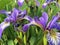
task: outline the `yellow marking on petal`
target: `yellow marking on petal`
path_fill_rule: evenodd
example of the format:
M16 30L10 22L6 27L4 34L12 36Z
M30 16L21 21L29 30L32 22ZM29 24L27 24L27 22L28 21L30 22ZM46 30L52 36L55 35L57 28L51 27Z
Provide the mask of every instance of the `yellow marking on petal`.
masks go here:
M50 32L51 37L55 39L56 39L56 32L52 30Z

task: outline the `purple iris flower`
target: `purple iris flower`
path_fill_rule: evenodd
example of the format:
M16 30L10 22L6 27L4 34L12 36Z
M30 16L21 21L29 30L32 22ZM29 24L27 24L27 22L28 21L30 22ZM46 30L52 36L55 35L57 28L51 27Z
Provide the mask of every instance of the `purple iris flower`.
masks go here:
M10 26L10 22L14 22L13 23L17 20L18 12L18 10L14 8L13 12L10 14L11 15L7 14L9 13L5 11L1 11L1 13L6 14L10 15L6 17L8 18L6 18L3 20L5 21L0 24L0 39L5 28L8 28L6 27Z
M25 0L18 0L18 2L17 2L20 7L23 5L24 1Z
M15 24L17 23L15 22L19 19L23 19L30 20L31 22L32 19L27 15L25 14L27 14L26 10L21 11L15 8L14 8L12 12L10 13L6 12L8 11L1 10L0 13L4 14L8 14L8 16L3 20L5 21L0 24L0 39L5 28L6 28L11 25L10 24L10 23Z
M52 2L56 2L53 0L46 0L46 1L42 6L43 8L47 8L45 7Z
M60 44L60 33L53 31L53 29L57 29L57 30L60 30L60 25L59 22L56 21L59 19L59 16L58 15L52 17L52 20L48 22L48 14L45 12L42 13L42 16L39 18L37 16L34 19L31 20L30 23L26 24L23 26L23 31L26 32L31 25L36 25L43 29L42 30L44 30L44 32L49 32L46 34L47 41L49 42L49 45L57 45ZM48 23L47 22L48 22Z

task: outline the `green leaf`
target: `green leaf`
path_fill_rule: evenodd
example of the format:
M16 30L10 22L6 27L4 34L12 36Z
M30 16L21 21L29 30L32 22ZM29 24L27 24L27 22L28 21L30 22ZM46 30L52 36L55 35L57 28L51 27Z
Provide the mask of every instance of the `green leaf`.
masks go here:
M9 40L8 43L8 45L14 45L14 44L13 40Z
M33 36L31 37L29 43L30 41L30 45L34 45L34 43L36 40L37 39Z

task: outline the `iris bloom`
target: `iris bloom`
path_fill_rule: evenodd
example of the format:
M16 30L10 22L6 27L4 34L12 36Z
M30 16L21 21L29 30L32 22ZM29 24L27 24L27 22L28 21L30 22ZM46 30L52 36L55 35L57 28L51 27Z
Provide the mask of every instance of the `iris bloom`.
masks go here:
M36 25L39 26L40 28L42 28L43 31L44 31L44 34L46 39L47 38L48 43L49 42L49 45L59 45L60 44L60 33L59 32L55 32L53 29L57 29L57 30L60 30L60 25L59 22L56 21L58 20L59 16L57 15L52 17L52 20L48 22L48 16L46 12L43 12L42 15L40 18L36 17L33 19L31 18L31 20L30 23L26 24L23 26L23 31L26 32L28 30L29 26L31 26L31 25ZM48 22L48 23L47 23Z
M25 14L27 13L26 10L22 11L19 10L15 8L14 7L13 12L12 10L9 14L7 11L3 10L0 11L0 13L4 14L8 15L7 16L4 20L0 25L0 39L5 28L6 28L11 25L10 24L10 23L15 24L17 23L15 22L19 20L17 19L22 19L31 20L28 18L30 17Z

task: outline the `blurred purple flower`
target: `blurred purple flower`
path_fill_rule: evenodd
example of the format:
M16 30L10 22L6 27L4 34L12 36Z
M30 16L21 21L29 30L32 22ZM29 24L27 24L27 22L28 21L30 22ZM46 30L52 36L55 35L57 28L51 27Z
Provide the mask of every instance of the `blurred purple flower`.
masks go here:
M40 6L40 2L37 0L35 0L36 4L36 6L40 7L38 6Z
M45 7L52 2L54 2L54 0L46 0L46 1L42 6L43 8L47 8Z
M18 5L21 7L23 4L24 0L18 0Z
M16 24L16 20L17 22L18 18L21 19L25 19L29 21L33 20L27 15L25 14L27 14L26 10L21 11L15 8L14 8L12 12L10 13L6 12L8 11L1 10L0 13L4 14L8 14L8 16L3 20L5 21L0 24L0 39L5 28L6 28L11 25L9 24L11 23Z

